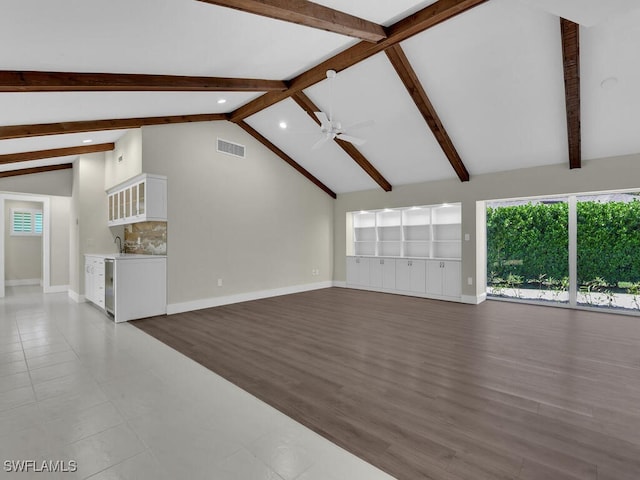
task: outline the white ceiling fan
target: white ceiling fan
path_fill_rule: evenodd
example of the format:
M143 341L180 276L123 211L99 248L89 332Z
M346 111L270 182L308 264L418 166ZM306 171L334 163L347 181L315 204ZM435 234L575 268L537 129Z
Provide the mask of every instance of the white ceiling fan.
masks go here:
M320 124L320 130L323 137L312 146L312 149L317 149L329 141L335 139L343 140L351 143L355 145L363 145L366 141L365 139L350 135L346 132L351 132L357 129L372 125L373 121L360 122L343 128L341 123L333 118L333 112L332 108L333 98L333 85L336 74L336 70L328 70L326 74L331 83L331 94L329 115L321 111L314 113Z

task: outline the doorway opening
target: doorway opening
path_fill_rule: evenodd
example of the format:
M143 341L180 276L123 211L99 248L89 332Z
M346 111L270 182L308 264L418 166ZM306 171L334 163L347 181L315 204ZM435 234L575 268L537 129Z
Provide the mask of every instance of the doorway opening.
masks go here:
M29 195L2 193L0 197L0 298L4 298L6 287L39 287L46 293L50 288L50 233L49 229L50 201L48 197Z

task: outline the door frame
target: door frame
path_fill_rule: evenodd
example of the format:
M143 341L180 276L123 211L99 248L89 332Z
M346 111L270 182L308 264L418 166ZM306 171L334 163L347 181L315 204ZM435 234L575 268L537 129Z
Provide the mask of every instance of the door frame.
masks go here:
M7 193L0 193L0 298L5 298L5 212L5 203L7 200L12 201L22 201L42 203L43 209L43 224L42 243L43 247L42 266L43 292L48 294L51 290L50 275L50 253L51 249L50 240L50 200L49 196Z

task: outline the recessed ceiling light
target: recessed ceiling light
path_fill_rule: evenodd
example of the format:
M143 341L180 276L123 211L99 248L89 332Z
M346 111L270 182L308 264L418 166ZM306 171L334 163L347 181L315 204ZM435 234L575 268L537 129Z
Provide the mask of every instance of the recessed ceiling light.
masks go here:
M219 104L223 104L226 103L227 100L223 98L219 99L218 99L217 103Z
M601 83L601 88L606 89L604 90L609 90L616 86L618 82L618 78L613 76L611 77L605 78Z
M88 144L88 143L92 143L94 141L91 139L87 139L83 140L83 143Z
M279 127L282 129L286 129L287 127L287 123L283 121L282 120L279 124Z

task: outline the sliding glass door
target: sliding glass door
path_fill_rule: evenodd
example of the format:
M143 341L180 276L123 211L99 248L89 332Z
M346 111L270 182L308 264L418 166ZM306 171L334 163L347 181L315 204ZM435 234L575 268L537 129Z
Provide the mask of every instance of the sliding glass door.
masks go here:
M627 193L577 196L576 207L577 222L576 303L581 306L634 310L640 310L640 202L637 194Z
M568 289L569 285L568 234L569 222L567 198L550 198L544 199L501 202L492 202L487 205L487 249L488 295L493 296L565 303L569 301Z
M635 193L615 193L547 198L528 200L487 202L487 296L544 302L563 303L571 306L588 307L640 312L640 194Z

